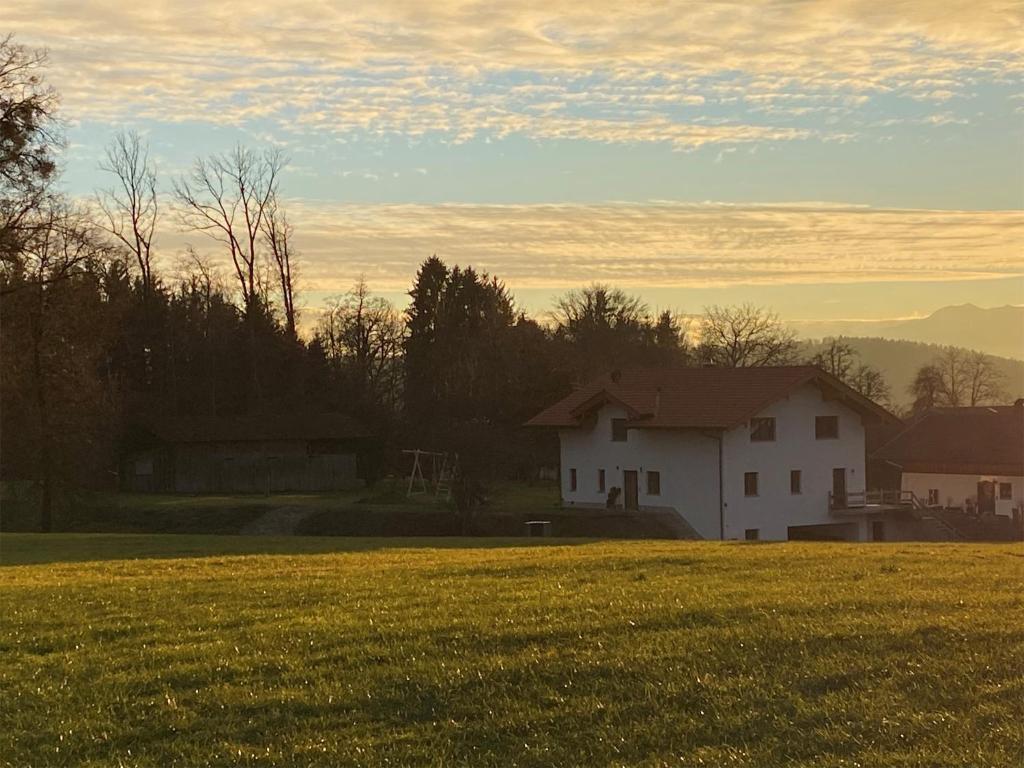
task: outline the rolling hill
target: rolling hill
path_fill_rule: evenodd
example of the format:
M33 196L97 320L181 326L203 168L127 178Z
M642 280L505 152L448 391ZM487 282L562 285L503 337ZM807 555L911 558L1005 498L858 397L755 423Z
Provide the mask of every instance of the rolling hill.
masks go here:
M890 386L894 406L908 406L912 398L907 390L919 368L933 360L942 350L943 345L883 338L861 337L843 337L846 342L857 351L862 362L876 368L882 372ZM990 355L1002 375L1006 402L1012 402L1016 399L1024 396L1024 361ZM811 356L822 347L821 341L809 341L804 343L804 354Z
M1024 359L1024 306L1007 306L991 308L979 308L971 303L941 308L926 318L904 321L879 329L878 335L883 337L971 348L1001 357Z
M927 317L896 322L890 321L795 321L789 324L804 337L846 336L914 341L926 344L950 345L977 350L1000 357L1024 360L1024 306L1009 306L982 308L971 303L940 308Z

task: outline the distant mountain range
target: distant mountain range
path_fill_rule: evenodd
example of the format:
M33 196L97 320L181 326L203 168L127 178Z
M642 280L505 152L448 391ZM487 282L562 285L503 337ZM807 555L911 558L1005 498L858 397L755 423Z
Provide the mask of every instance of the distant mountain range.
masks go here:
M952 342L946 342L942 345L895 339L844 336L844 340L860 355L860 361L881 371L890 387L893 404L897 406L908 406L912 400L908 388L920 367L933 361L942 350L942 346L947 346ZM1011 403L1018 398L1024 397L1024 361L989 355L998 371L1002 374L1005 393L1004 403ZM804 342L803 354L810 357L823 346L819 341Z
M963 347L1006 358L1024 360L1024 306L1006 306L991 308L982 308L971 304L944 307L924 318L901 321L795 321L790 325L805 338L816 339L831 336L875 337Z

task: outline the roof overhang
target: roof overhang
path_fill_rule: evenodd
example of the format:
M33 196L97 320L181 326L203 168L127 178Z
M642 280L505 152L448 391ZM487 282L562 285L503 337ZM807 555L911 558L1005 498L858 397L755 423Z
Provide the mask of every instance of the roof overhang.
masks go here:
M823 400L840 402L869 420L896 424L903 423L900 419L885 408L855 390L837 378L820 369L816 370L794 384L788 393L767 398L725 428L732 429L745 423L769 406L785 397L794 390L807 384L814 384L821 392Z
M642 413L606 389L602 389L570 411L571 415L578 420L581 420L592 412L610 404L622 408L628 414L628 418L632 421L650 416Z
M902 420L885 408L857 391L837 378L821 371L811 379L819 388L825 401L837 401L858 412L863 417L882 423L901 424Z
M905 473L936 474L952 475L956 474L986 476L1000 476L1019 477L1024 476L1024 465L1020 465L996 463L943 462L905 461L901 463L889 459L888 463L898 467Z
M773 404L785 398L798 388L812 384L816 386L825 400L837 401L860 415L864 421L897 424L902 423L895 415L823 370L809 366L803 366L798 375L783 383L767 389L759 400L749 397L743 405L747 412L737 413L735 407L730 413L659 413L659 399L649 397L650 391L644 391L642 396L628 398L613 384L605 384L569 410L558 411L557 404L526 422L525 426L536 427L572 428L581 426L585 418L605 405L611 405L623 409L628 419L627 428L658 429L698 429L729 430L744 424ZM642 408L635 406L634 402L644 402Z

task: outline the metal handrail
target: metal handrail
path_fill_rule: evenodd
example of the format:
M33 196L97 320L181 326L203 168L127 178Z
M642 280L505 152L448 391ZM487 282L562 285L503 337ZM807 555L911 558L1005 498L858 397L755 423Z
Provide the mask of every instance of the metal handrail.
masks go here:
M828 495L829 509L855 509L873 506L907 506L917 509L923 508L922 503L913 491L909 490L887 489L878 489L867 491L848 491L842 500L843 504L838 504L834 493L830 491Z

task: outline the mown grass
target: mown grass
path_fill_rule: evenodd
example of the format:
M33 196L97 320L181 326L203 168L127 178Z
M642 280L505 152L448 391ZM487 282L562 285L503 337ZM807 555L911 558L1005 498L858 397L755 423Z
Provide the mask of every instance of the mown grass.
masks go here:
M385 538L301 536L178 535L57 533L44 536L33 534L3 534L0 538L0 565L30 565L113 560L190 558L197 557L281 554L292 555L362 552L384 549L426 548L437 549L474 547L479 548L572 545L587 543L585 539L560 540L489 537L470 540L462 537L391 537Z
M0 761L9 765L459 765L1020 766L1024 758L1024 553L1019 545L894 544L870 545L631 542L519 547L394 546L395 541L282 539L181 541L184 537L149 537L132 545L101 543L106 537L4 537L0 557L8 564L14 538L21 561L132 555L133 547L152 559L13 565L0 569ZM277 554L224 556L245 547L269 547ZM358 551L313 554L350 545Z
M431 535L458 534L462 529L452 501L429 494L406 496L407 482L401 478L384 478L373 487L326 493L237 494L203 495L120 493L64 490L57 494L53 517L53 531L67 532L163 534L235 534L271 510L282 507L305 509L311 513L298 532L310 535ZM559 509L559 487L553 482L509 482L492 484L487 490L487 502L480 512L491 519L489 527L521 534L520 516L545 516ZM40 531L40 491L26 483L0 483L0 531L31 532ZM515 524L493 525L494 518L516 516Z

